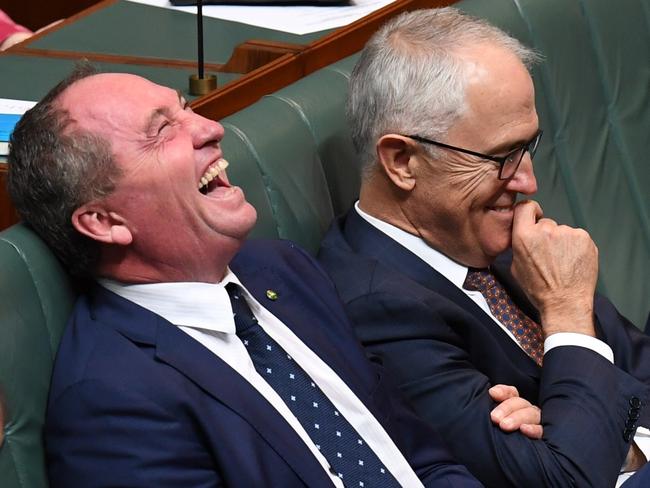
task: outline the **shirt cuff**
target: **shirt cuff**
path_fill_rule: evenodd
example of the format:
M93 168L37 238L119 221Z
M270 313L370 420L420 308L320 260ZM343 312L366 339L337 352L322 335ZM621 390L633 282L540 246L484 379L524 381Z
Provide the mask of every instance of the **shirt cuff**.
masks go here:
M584 334L563 332L550 335L544 342L544 354L556 347L565 346L575 346L584 347L593 351L605 358L611 363L614 363L614 355L612 350L609 345L594 337Z

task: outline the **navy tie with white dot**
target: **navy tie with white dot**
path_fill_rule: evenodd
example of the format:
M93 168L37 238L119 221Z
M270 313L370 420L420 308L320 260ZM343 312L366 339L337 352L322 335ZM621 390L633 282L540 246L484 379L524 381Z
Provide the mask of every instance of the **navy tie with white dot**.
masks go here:
M284 401L301 424L316 446L330 464L331 471L341 479L346 487L396 487L401 486L383 465L376 455L332 403L307 373L262 329L240 292L239 286L230 282L226 287L232 304L237 334L247 349L257 371L278 394Z

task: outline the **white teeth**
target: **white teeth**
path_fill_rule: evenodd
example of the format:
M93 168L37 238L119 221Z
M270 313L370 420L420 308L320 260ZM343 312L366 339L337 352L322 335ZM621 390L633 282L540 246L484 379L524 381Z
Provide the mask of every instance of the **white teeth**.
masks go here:
M222 171L228 167L229 163L225 159L221 158L209 167L201 178L198 187L199 190L217 177Z

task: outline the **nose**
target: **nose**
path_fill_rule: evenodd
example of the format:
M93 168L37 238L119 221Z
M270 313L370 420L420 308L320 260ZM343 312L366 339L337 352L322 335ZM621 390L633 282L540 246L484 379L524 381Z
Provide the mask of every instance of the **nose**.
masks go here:
M211 143L218 143L224 136L224 127L219 123L194 113L192 113L191 130L194 148L199 148Z
M526 195L531 195L537 192L537 183L533 168L533 163L529 153L526 151L519 167L513 177L509 180L505 187L509 190Z

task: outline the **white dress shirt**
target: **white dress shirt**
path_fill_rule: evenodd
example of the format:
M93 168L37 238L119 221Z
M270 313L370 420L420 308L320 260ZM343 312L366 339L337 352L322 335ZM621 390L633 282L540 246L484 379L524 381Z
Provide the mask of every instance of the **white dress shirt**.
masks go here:
M244 378L273 406L301 438L337 487L344 487L340 478L330 471L329 464L286 404L270 385L258 374L245 347L237 335L230 300L224 285L233 282L242 287L242 293L261 327L284 349L318 385L323 392L361 436L399 483L405 487L422 487L420 480L378 421L335 372L297 337L285 324L267 310L249 293L229 269L223 280L216 284L192 282L128 285L109 280L99 280L100 284L109 290L159 315L178 327L224 361Z

